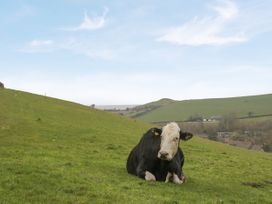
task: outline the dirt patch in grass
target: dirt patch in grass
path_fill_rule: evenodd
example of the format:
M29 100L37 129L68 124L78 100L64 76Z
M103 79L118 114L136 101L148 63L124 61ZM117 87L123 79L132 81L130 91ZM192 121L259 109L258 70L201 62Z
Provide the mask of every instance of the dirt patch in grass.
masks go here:
M262 183L252 182L243 182L242 184L246 186L250 186L256 188L264 188L265 186L266 185Z
M264 182L267 184L272 184L272 180L265 180Z

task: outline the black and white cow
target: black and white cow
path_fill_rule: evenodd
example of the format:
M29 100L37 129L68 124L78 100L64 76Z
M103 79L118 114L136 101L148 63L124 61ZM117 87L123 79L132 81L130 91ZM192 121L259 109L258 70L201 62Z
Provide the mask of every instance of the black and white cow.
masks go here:
M145 133L138 144L131 151L127 160L127 169L128 173L135 175L143 179L150 181L163 181L167 182L171 181L175 183L180 184L184 182L185 178L182 169L184 162L184 156L182 151L179 147L180 140L186 141L192 138L194 136L190 133L181 131L177 123L172 122L165 125L162 129L156 128L152 128Z

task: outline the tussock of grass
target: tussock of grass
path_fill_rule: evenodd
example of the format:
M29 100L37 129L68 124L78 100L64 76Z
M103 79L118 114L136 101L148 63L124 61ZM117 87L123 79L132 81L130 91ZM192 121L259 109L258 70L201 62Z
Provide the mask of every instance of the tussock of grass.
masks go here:
M21 203L138 203L271 203L272 197L272 155L266 153L244 150L195 137L190 141L181 144L186 158L184 169L185 173L188 177L188 182L182 185L167 184L159 182L146 182L135 177L127 174L125 167L127 155L150 125L120 116L92 109L76 104L64 101L7 89L0 92L0 203L16 204ZM251 182L261 184L261 188L243 184Z

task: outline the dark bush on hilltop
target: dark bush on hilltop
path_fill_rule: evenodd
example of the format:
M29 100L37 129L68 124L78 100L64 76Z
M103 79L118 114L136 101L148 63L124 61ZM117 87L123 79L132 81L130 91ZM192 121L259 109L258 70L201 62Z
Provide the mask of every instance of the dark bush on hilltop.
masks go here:
M0 88L4 88L4 85L1 81L0 84Z
M193 114L195 115L191 115L187 120L187 121L194 122L199 122L203 121L203 117L202 116L198 114Z

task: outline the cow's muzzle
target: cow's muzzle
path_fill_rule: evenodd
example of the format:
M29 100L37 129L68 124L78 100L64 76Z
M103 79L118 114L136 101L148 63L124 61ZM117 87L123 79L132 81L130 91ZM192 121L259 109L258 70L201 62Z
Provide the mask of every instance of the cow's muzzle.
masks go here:
M170 160L169 157L169 153L165 151L159 151L158 156L159 159L166 160Z

